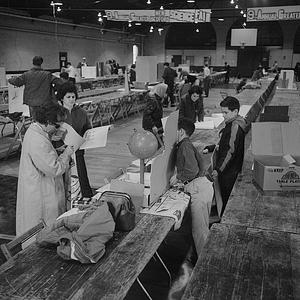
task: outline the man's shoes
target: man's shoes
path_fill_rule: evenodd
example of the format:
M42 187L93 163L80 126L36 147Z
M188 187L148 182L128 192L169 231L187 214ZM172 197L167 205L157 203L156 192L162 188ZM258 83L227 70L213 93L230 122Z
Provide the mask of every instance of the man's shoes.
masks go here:
M168 300L178 300L182 298L193 269L193 267L192 263L186 260L185 260L181 266L179 271L179 275L172 284L168 294Z

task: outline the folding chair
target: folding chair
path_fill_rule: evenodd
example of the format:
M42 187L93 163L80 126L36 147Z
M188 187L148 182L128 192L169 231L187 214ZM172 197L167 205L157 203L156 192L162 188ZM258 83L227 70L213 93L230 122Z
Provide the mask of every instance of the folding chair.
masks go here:
M42 219L41 222L32 228L27 231L23 234L19 236L14 238L13 240L6 244L1 244L0 247L4 255L7 260L11 259L18 251L23 243L25 242L35 235L40 231L47 225L45 223Z

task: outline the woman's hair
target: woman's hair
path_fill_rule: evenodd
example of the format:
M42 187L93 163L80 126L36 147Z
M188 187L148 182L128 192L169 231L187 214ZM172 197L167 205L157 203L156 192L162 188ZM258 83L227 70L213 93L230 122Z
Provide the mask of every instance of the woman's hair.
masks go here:
M45 106L40 107L35 107L34 109L35 121L45 125L49 123L53 124L57 122L64 121L66 118L66 112L64 108L60 105L56 104L53 103L53 104Z
M201 95L202 95L202 89L201 87L197 85L193 85L189 90L188 92L190 96L191 95L195 93Z
M58 88L57 99L61 101L67 93L74 93L77 100L78 96L76 86L71 82L65 82Z

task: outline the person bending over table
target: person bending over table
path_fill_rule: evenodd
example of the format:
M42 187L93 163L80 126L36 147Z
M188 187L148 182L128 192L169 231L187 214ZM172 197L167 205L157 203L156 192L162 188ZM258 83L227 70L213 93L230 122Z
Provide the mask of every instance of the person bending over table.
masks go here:
M212 172L212 176L214 179L218 178L219 182L223 205L221 215L223 214L230 195L238 174L242 169L244 157L244 146L246 126L246 122L244 118L238 115L240 107L239 101L234 97L228 95L220 104L225 122L225 127L221 130L220 135L221 135L220 140L217 146L216 164L214 169ZM205 147L204 151L206 148L210 151L214 151L215 145L210 145L212 146Z
M212 184L204 175L203 162L200 154L190 141L190 137L193 133L195 129L194 123L189 118L183 118L178 121L177 140L176 163L176 173L171 177L170 182L171 186L178 185L184 185L184 191L190 193L191 199L192 234L197 254L199 256L206 241L209 231L209 218L213 195L213 188Z
M38 107L35 108L36 118L35 122L31 124L27 130L23 141L19 169L17 196L16 219L16 231L17 237L38 224L41 218L48 224L53 222L57 217L65 211L65 197L63 180L62 175L65 171L69 163L69 159L73 152L72 147L67 147L59 157L51 142L51 136L56 132L58 125L58 116L62 116L63 112L60 106L52 104L52 106Z
M67 117L65 122L72 126L77 133L82 137L86 131L92 127L88 117L87 113L84 109L79 106L75 104L77 98L78 98L76 86L70 82L66 82L61 85L57 95L58 99L66 110ZM82 196L88 198L93 196L92 190L89 181L86 166L84 158L84 150L79 150L75 151L76 157L76 163L79 180L81 191Z
M183 118L183 117L191 119L194 123L197 121L203 121L204 115L203 103L202 92L202 88L199 86L192 86L189 90L187 95L184 96L180 104L179 109L179 119Z
M162 140L163 134L163 126L161 121L163 114L162 102L166 94L168 86L164 83L160 83L153 87L152 91L149 92L146 96L146 106L143 113L142 125L143 129L144 129L153 133L157 136Z

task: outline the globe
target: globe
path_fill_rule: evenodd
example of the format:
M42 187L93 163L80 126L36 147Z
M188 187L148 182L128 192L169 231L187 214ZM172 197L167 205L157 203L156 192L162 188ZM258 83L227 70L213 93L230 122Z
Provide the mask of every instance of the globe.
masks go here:
M140 159L145 159L150 157L154 155L156 152L158 148L158 143L156 138L152 132L141 129L143 130L136 131L131 135L128 142L128 146L131 153L132 154L136 157Z

